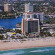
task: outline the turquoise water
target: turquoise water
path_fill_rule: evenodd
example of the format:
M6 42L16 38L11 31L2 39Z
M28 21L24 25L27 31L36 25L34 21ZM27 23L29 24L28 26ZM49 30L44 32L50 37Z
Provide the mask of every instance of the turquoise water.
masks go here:
M0 51L0 55L55 55L55 47L37 47L39 48L34 48L22 49L11 50L5 51Z

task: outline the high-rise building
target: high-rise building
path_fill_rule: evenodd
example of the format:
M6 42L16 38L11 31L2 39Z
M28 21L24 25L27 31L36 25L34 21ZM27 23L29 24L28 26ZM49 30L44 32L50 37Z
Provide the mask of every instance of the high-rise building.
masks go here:
M26 4L25 5L25 12L23 13L22 26L22 33L28 32L26 33L31 33L35 32L36 33L40 33L40 29L39 22L39 18L37 18L37 14L39 13L33 12L33 5L29 3L28 3Z
M12 9L12 5L10 4L4 4L4 11L6 12L10 12Z
M26 19L39 19L40 22L43 23L44 13L45 12L33 12L33 5L29 3L25 4L25 12L23 14L23 18Z
M43 24L44 12L38 12L40 13L36 12L24 12L23 14L23 18L26 19L39 19L40 23L42 23Z
M39 35L40 31L39 20L40 19L30 19L28 20L22 19L22 33L27 33L25 32L30 33L36 33L37 34L38 33Z
M25 6L25 12L33 12L33 4L28 3L30 4L26 3Z

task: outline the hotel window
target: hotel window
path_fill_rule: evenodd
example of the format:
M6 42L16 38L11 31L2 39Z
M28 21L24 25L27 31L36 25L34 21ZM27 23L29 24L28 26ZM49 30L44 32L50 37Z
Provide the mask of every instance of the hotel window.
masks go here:
M39 17L40 20L40 15L38 15Z
M35 14L34 13L34 18L37 19L37 15Z
M23 15L23 18L25 18L25 15Z
M30 15L27 15L27 18L30 18Z

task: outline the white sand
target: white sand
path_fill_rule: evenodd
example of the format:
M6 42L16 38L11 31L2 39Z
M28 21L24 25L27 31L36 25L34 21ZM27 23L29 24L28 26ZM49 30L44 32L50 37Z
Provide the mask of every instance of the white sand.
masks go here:
M37 38L33 40L23 41L22 43L20 42L4 42L0 41L0 51L13 49L15 49L26 48L39 47L46 47L51 46L55 46L55 38L49 37L51 38L47 37L49 38L39 39L37 39Z

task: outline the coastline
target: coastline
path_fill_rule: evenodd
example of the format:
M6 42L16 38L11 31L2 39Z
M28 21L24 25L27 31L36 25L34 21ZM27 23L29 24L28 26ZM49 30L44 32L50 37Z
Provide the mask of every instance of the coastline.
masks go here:
M26 49L33 48L37 48L41 47L39 48L44 47L55 47L55 45L53 46L43 46L33 47L29 47L25 48L27 47L23 48L19 48L7 49L0 50L1 51L7 51L11 50L15 50L19 49L17 50Z
M49 37L48 38L44 39L46 38L40 39L34 40L36 39L32 40L24 41L22 43L18 41L19 42L0 42L0 51L10 50L17 49L19 49L29 48L42 47L50 47L55 46L55 38Z

